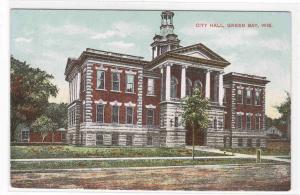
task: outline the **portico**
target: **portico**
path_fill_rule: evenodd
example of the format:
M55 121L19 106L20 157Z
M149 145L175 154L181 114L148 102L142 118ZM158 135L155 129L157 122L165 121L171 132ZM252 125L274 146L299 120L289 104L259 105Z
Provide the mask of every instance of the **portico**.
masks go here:
M165 97L161 99L164 101L173 101L179 100L191 94L186 94L187 88L187 79L189 79L189 72L193 71L204 72L204 79L202 74L196 78L193 74L194 80L192 88L197 87L201 87L201 90L203 90L203 95L212 102L218 103L218 105L223 106L223 98L224 94L223 81L223 77L224 71L221 69L215 69L204 67L198 67L194 65L190 65L178 63L166 63L161 66L161 71L162 81L165 81L163 90L165 90ZM171 97L172 76L179 80L180 86L180 95L175 97ZM178 75L172 75L171 70L174 66L178 67L173 71L180 71L180 78L175 77ZM200 81L201 83L198 83L202 86L197 86L196 81ZM206 83L203 86L201 80L202 81ZM215 94L213 89L217 89Z

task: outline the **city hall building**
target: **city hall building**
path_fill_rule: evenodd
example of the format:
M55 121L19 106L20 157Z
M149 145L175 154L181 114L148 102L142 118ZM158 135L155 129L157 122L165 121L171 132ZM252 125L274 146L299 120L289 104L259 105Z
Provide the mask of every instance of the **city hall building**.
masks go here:
M177 147L191 145L192 135L191 127L181 122L182 118L181 99L193 94L193 89L200 88L202 95L210 101L208 112L210 123L207 129L195 132L195 144L216 147L264 147L266 138L265 125L265 87L269 81L264 77L233 72L224 74L224 70L231 64L201 43L188 46L181 46L179 38L174 32L173 19L174 13L170 11L162 11L161 18L160 35L155 35L151 44L152 50L152 61L147 61L142 57L87 48L78 58L69 58L65 70L65 77L69 84L70 103L68 107L68 118L67 141L70 144L90 146L134 146Z

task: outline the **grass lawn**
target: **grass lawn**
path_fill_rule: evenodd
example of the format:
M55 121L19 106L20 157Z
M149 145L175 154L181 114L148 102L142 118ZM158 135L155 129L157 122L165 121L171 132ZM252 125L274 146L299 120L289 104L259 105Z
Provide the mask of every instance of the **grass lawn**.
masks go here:
M280 149L276 148L278 149L263 148L262 150L261 148L262 154L263 155L290 155L290 150L285 148L286 149L282 149L278 148ZM230 151L230 152L232 151L234 153L251 154L256 155L256 150L258 149L254 148L241 148L237 149L228 149L225 151Z
M11 170L21 170L44 169L60 169L83 168L107 168L128 167L141 167L164 166L175 166L198 165L205 165L210 164L208 165L221 164L236 164L255 163L255 159L203 159L199 160L130 160L102 161L71 161L39 162L11 162ZM263 163L271 163L274 161L268 160L262 160Z
M172 157L176 156L180 157L191 156L193 151L183 148L155 148L121 147L114 147L109 148L99 147L88 147L66 146L11 146L11 159L19 159L42 158L83 158L100 157L104 158L115 157ZM210 153L210 152L195 151L195 156L223 156L223 154Z

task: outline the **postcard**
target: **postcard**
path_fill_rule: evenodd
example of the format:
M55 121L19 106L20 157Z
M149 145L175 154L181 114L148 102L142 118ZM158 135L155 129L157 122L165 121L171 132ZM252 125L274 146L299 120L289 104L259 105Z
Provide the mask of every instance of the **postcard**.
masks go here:
M190 191L289 191L291 187L291 109L291 13L284 11L239 11L119 10L12 9L10 13L10 79L10 113L11 187L17 189L46 189L140 190L155 191L159 190Z

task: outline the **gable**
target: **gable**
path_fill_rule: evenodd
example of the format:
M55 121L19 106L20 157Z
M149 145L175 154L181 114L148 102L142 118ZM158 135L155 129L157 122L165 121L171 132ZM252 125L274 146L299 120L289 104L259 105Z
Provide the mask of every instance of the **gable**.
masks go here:
M193 57L207 59L212 59L210 58L206 55L203 53L199 51L189 51L191 52L187 52L180 54L183 55L189 56Z

